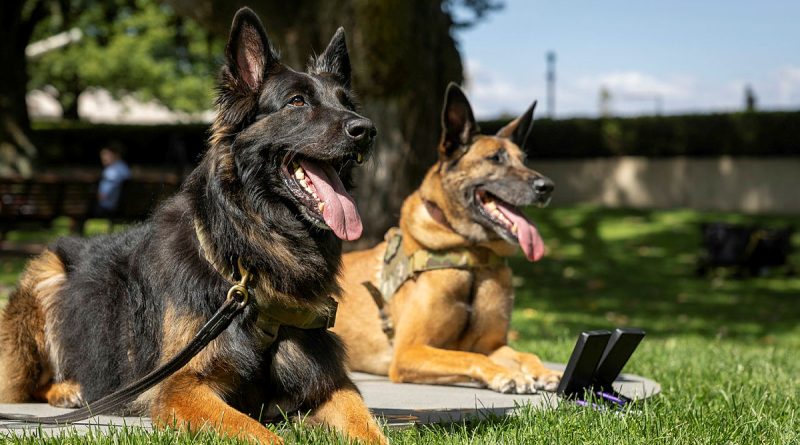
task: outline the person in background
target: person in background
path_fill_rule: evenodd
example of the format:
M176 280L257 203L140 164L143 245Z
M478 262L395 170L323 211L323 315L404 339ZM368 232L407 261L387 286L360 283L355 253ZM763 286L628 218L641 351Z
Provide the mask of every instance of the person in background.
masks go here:
M112 142L100 150L100 156L101 162L104 167L101 179L98 186L98 200L97 202L98 216L103 216L111 214L116 210L119 200L123 183L131 177L131 172L128 166L122 158L124 149L120 143L116 142Z

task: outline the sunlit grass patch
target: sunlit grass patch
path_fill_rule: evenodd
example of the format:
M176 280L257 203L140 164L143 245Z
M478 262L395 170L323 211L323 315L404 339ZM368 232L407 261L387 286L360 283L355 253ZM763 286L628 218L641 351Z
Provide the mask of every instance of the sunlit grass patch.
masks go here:
M740 279L722 270L706 278L693 273L700 240L699 223L720 220L731 222L760 223L778 227L791 223L800 228L800 217L758 216L678 210L663 211L611 210L582 206L570 208L535 209L531 213L549 248L548 256L538 263L529 263L519 256L512 259L516 299L510 339L515 347L537 353L546 361L566 362L580 330L633 326L642 327L649 333L624 371L649 377L662 384L662 393L622 415L593 411L567 403L554 410L523 409L519 416L506 418L489 417L478 421L419 427L387 433L394 444L661 444L682 443L787 444L800 442L800 278L776 270L763 277ZM198 437L170 430L154 433L139 430L89 436L67 435L56 441L43 442L31 437L12 439L12 443L180 444L187 443L231 444L236 442L207 433ZM276 427L289 444L345 444L345 440L327 430L284 422ZM0 257L0 285L12 286L25 259ZM48 241L61 232L55 231L29 235L33 240ZM96 223L92 233L103 233L103 227ZM800 267L800 251L791 260ZM800 233L793 242L800 246Z

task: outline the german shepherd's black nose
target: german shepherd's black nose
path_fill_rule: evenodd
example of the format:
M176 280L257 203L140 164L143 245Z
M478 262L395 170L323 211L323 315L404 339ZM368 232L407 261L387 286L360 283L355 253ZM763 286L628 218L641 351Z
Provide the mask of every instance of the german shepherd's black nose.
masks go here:
M377 131L371 120L364 118L355 118L346 122L345 127L345 133L356 143L361 146L366 146L370 144L377 134Z
M553 181L548 178L544 177L537 177L533 182L533 188L537 196L540 201L545 201L549 198L551 194L554 189L554 185Z

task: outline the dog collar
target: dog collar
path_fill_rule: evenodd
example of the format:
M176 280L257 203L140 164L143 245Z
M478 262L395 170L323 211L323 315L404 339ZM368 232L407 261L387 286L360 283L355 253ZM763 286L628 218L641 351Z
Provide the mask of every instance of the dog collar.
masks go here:
M448 222L444 213L438 205L433 202L423 198L422 200L427 211L430 216L438 223L446 227L451 231L455 231L449 222Z
M258 313L256 324L267 336L265 347L271 345L277 337L279 328L283 325L303 329L328 329L334 327L338 304L333 298L328 297L327 311L321 313L305 308L288 306L275 303L265 303L254 297L251 304L256 307ZM196 220L194 224L196 234L199 241L199 248L201 256L210 264L212 268L226 280L236 282L236 272L228 273L209 257L209 253L204 246L208 244L208 239ZM239 277L252 272L247 270L246 263L240 257L235 262L238 266Z

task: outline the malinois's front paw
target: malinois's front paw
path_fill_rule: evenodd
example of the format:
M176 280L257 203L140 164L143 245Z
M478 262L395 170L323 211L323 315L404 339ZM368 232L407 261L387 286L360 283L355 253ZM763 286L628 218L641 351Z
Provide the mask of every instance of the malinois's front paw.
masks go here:
M496 374L486 385L492 390L503 393L530 394L536 393L536 380L530 376L520 372L509 372Z
M544 371L546 372L539 373L539 375L533 377L534 381L535 381L534 385L537 390L542 390L551 392L556 390L560 382L563 372L559 371L549 370Z

